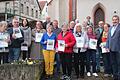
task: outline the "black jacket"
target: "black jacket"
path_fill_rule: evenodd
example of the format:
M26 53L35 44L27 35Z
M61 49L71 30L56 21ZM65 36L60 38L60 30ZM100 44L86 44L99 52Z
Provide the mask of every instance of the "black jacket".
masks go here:
M8 32L10 35L11 44L8 46L11 48L21 48L21 43L24 42L24 35L22 30L20 29L21 32L23 37L19 38L16 39L12 38L13 31L13 27L12 27L8 29Z

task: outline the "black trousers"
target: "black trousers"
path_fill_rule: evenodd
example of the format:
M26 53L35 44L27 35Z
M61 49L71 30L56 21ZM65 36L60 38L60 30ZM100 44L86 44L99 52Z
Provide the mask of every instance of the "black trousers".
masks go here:
M74 53L74 67L76 75L79 76L80 70L80 66L79 68L80 64L80 54L78 53Z
M62 65L62 69L63 75L66 75L71 76L72 66L72 54L70 53L60 53L60 60Z
M86 52L81 52L79 53L74 53L74 66L76 75L78 76L81 75L79 76L84 76L85 71L86 57Z
M0 52L0 65L2 60L4 65L5 62L6 63L8 63L8 56L9 52Z

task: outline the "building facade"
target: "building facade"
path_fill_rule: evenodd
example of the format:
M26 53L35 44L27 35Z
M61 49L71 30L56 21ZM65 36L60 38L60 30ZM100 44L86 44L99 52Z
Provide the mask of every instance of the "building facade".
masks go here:
M85 19L86 21L86 17L88 16L91 16L91 19L95 27L96 26L97 26L99 21L101 20L107 23L110 23L111 25L112 21L112 16L115 15L119 15L120 17L120 4L119 6L120 0L50 0L53 1L49 4L48 5L48 15L51 16L52 20L57 19L58 19L58 20L61 26L63 24L61 23L72 21L70 20L75 20L76 18L79 19L80 23L82 23Z
M0 21L4 20L8 21L12 21L10 20L14 17L12 16L16 16L20 19L23 18L23 17L28 19L29 21L32 20L39 20L40 19L40 15L41 11L38 1L39 0L8 0L0 2L0 18L1 16Z

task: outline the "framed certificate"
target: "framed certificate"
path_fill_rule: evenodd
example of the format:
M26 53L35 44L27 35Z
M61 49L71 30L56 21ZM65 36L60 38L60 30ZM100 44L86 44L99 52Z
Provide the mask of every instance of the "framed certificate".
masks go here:
M16 29L15 28L14 33L16 37L17 38L21 38L22 36L20 29Z
M47 42L47 50L54 50L55 40L48 39Z
M36 33L35 38L35 42L40 42L43 35L43 33Z
M65 48L65 41L63 40L58 40L58 51L60 51L64 52Z
M76 37L76 45L79 49L80 48L84 47L84 38L82 37Z
M89 42L89 48L92 49L96 49L97 45L97 40L95 39L90 39Z

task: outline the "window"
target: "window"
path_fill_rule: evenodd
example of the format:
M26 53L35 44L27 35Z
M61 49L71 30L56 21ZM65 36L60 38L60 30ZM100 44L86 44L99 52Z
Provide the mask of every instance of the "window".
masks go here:
M20 10L22 14L24 11L23 7L24 9L23 4L21 4L21 9Z
M36 18L38 18L38 11L36 9Z
M31 16L34 17L34 12L32 8L31 12Z
M8 2L6 2L5 9L5 10L8 14L10 11L10 3Z
M26 11L27 14L25 15L29 15L29 7L27 5L27 13Z

